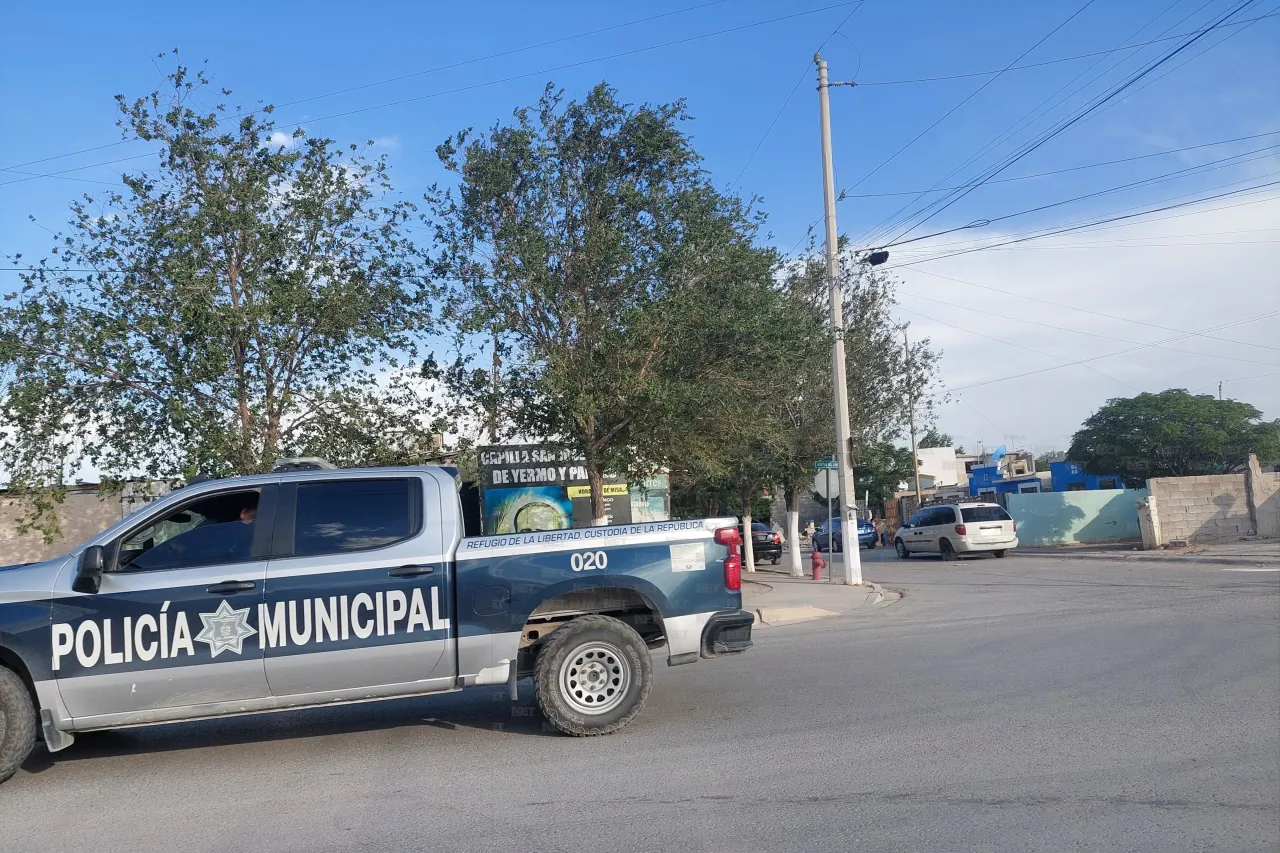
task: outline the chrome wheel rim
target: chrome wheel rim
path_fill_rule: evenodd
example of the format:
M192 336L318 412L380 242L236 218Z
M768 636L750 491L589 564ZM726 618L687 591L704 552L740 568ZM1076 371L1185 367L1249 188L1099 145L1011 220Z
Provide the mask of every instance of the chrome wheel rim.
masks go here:
M561 692L566 701L576 712L586 715L600 715L615 709L623 700L630 688L632 675L631 667L622 651L610 644L593 640L576 648L566 657L560 669L559 678Z

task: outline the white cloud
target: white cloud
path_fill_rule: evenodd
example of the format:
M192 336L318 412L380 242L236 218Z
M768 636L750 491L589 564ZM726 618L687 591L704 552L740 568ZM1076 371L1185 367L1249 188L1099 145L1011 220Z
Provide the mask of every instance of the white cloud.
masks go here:
M372 140L373 148L385 150L398 150L401 146L400 138L396 135L390 136L376 137Z
M1280 417L1280 374L1280 354L1280 316L1251 320L1280 309L1280 197L1240 206L1261 196L1244 196L1159 215L1169 218L1059 236L902 268L901 317L943 349L942 376L949 388L961 389L941 410L941 427L971 449L981 438L988 447L1003 443L1064 448L1081 422L1109 398L1175 387L1216 394L1218 381L1225 380L1223 394L1256 405L1268 419ZM1167 342L1167 348L1148 347L1078 365L1037 371L1239 321L1236 325ZM891 257L891 263L911 260L906 250ZM994 242L1003 235L988 231L977 236ZM1072 307L1062 309L1024 296Z
M297 140L290 134L277 130L272 133L268 140L270 145L275 146L280 146L287 149L295 145Z

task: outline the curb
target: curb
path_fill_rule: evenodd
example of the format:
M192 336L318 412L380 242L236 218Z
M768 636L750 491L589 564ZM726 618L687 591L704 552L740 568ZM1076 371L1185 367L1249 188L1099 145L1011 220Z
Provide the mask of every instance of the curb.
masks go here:
M1078 560L1136 564L1155 563L1168 565L1191 564L1225 566L1252 566L1267 565L1267 558L1220 556L1198 557L1193 554L1159 554L1155 552L1118 552L1114 556L1095 553L1082 553L1078 554L1064 553L1057 554L1036 552L1038 553L1023 553L1022 558L1039 557L1060 560Z

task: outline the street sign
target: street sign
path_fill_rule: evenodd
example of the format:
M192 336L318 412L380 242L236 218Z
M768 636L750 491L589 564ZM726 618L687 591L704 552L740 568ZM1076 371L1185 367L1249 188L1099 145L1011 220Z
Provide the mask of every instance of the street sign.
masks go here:
M839 485L838 478L831 473L829 469L825 469L817 474L814 479L812 486L812 490L824 499L829 501L839 496Z
M837 460L833 457L829 457L814 461L813 466L814 470L838 470L838 465Z

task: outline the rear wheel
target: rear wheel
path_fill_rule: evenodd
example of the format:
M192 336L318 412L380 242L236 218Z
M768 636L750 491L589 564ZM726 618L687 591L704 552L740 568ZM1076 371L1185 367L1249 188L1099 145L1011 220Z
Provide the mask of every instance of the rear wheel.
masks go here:
M953 561L956 557L956 553L954 548L950 542L945 538L940 540L939 544L939 548L943 561Z
M895 550L898 557L903 560L908 559L910 553L901 539L897 539L895 542Z
M780 562L780 554L779 556L775 556L771 558L771 565L778 565Z
M1005 558L1007 554L1007 549L999 549L994 551L993 552L995 557L1000 558Z
M30 753L36 741L37 721L35 708L24 681L12 670L0 666L0 782L7 780L17 771Z
M619 730L637 716L648 698L652 685L650 656L644 641L631 627L614 618L600 615L580 616L556 629L537 657L534 676L535 698L546 719L560 731L577 736L603 735Z

